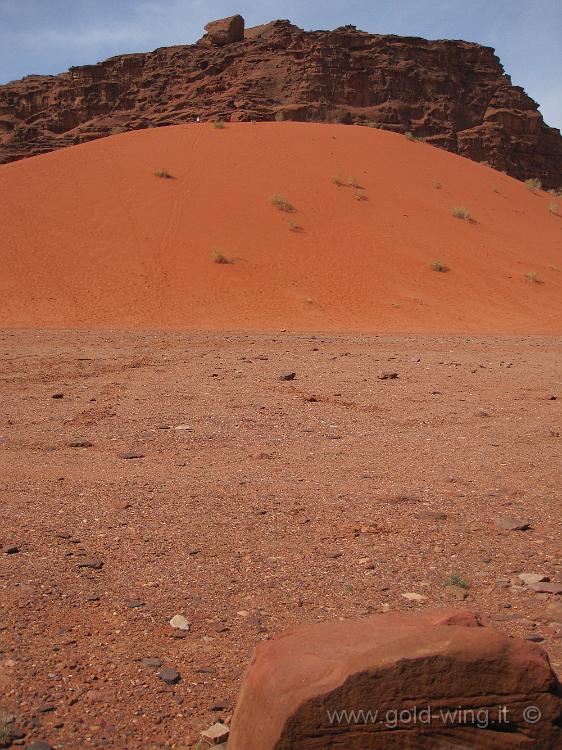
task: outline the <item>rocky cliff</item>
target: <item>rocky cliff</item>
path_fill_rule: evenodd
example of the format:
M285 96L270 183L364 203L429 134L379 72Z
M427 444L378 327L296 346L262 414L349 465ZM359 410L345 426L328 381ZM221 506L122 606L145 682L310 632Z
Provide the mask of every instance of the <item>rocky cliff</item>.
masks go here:
M207 32L197 44L157 49L153 52L118 56L97 64L75 67L58 76L30 76L0 87L0 162L7 162L127 130L192 122L197 119L252 120L288 119L365 124L399 132L409 132L429 143L491 165L518 178L541 177L544 187L562 186L562 138L559 130L546 126L534 101L519 87L512 85L493 49L472 43L369 34L350 26L328 31L306 32L285 20L246 30L240 15L207 25Z

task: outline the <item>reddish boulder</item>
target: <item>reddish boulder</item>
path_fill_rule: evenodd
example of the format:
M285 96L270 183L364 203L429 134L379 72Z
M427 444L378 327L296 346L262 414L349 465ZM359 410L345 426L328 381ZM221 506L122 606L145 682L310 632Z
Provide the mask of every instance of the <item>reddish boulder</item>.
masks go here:
M237 15L210 22L204 27L207 34L202 40L214 46L223 46L230 43L242 41L244 38L245 22L242 16Z
M562 747L562 700L557 679L542 648L525 641L508 637L491 628L481 626L475 616L454 610L428 610L417 613L391 613L357 621L321 623L293 630L259 645L245 676L232 724L228 750L382 750L387 748L446 749L477 748L495 750L526 747L547 750Z

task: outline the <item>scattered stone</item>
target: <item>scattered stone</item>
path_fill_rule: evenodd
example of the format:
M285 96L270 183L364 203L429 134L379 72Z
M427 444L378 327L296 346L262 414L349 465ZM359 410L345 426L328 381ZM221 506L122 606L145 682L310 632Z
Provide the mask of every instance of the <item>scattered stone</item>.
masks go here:
M562 594L562 582L550 582L547 581L535 583L530 585L529 588L538 593L553 594Z
M507 579L503 578L501 579L497 579L495 583L496 588L504 589L510 587L510 579Z
M317 403L319 400L317 396L313 395L309 396L304 398L305 402L313 403Z
M257 460L265 460L270 459L272 458L272 454L265 451L260 451L252 455Z
M418 593L412 592L405 592L407 593L402 593L401 596L406 599L412 601L423 601L427 600L427 596L422 595Z
M393 379L397 379L398 377L398 373L394 371L387 371L382 373L377 377L382 380Z
M464 588L460 586L455 585L451 585L445 587L446 592L453 598L458 600L462 600L466 599L468 595L468 591Z
M27 748L27 750L52 750L52 746L45 741L40 740L31 743Z
M144 458L144 454L136 452L131 451L129 452L120 452L117 454L118 458L124 459L126 460L139 459Z
M445 520L448 516L442 512L427 510L418 512L418 518L421 520Z
M522 582L528 585L536 584L542 582L546 582L550 580L549 577L545 576L541 574L529 573L521 573L517 576Z
M547 400L553 400L551 401L557 400L557 396L553 394L549 394L547 397Z
M11 547L7 547L4 551L5 554L10 555L16 554L20 551L18 547L16 546L9 546Z
M148 657L141 660L141 665L148 668L160 668L163 663L161 659L157 658Z
M288 372L280 375L279 379L282 381L290 381L294 380L296 376L296 372Z
M562 623L562 602L555 600L551 601L543 612L543 615L546 620L551 621L558 622Z
M55 711L56 707L52 704L44 704L40 706L37 709L39 713L49 713Z
M102 569L104 564L102 561L93 559L84 560L77 564L77 568L85 568L89 569L98 570Z
M162 668L156 675L164 682L169 685L173 685L178 683L181 679L181 676L179 672L172 668Z
M191 626L190 622L187 619L184 615L178 614L173 616L169 623L171 627L184 631L189 631Z
M218 700L213 703L209 708L209 710L215 712L224 711L228 711L232 709L232 704L228 700L224 699L222 700Z
M509 531L524 531L530 529L530 523L507 515L503 515L498 517L493 521L498 528Z
M74 448L86 448L94 446L92 445L94 444L89 441L84 439L77 439L73 440L68 443L69 447Z
M543 636L539 634L531 634L527 636L526 635L526 640L537 643L543 642L545 640L544 636Z
M483 409L479 409L477 412L477 416L484 417L488 417L491 415L487 411Z
M60 392L55 392L57 393L53 393L51 397L54 399L60 399L64 398L64 393Z
M229 727L219 721L209 728L200 733L203 740L212 745L219 745L226 742L228 739L230 731Z
M145 602L140 600L132 600L134 601L130 601L127 605L127 608L132 609L140 608L144 606L145 606Z
M342 557L343 553L340 551L329 551L325 553L325 557L329 559L337 559L341 557Z
M87 597L86 601L91 602L98 602L100 599L99 595L92 595L88 597Z

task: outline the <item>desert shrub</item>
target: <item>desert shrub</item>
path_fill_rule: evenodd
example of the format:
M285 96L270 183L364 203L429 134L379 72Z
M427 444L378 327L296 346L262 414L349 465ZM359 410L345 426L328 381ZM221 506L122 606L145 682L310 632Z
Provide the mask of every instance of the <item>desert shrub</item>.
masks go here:
M451 208L451 213L453 217L467 221L470 221L472 217L470 213L467 208L460 206Z
M216 247L212 253L212 259L214 263L221 264L231 264L232 261L221 253Z
M165 179L172 179L172 175L166 170L162 168L154 173L154 175L160 178Z
M469 589L469 583L464 579L457 573L452 573L445 581L443 585L446 586L457 586L464 589Z
M218 119L214 121L213 126L216 129L224 129L225 127L225 123L222 119Z
M294 206L286 199L282 195L276 194L270 199L273 206L279 210L284 211L289 213L295 210Z
M431 266L432 270L437 272L444 273L449 271L450 270L448 266L443 262L438 260L432 262Z
M359 188L360 186L358 180L354 177L353 176L348 178L348 185L355 188Z
M290 231L295 232L297 233L302 231L302 228L296 223L292 221L290 221L288 226Z
M538 178L530 178L526 180L525 179L525 184L530 191L533 192L542 188L542 183L540 179Z
M555 215L560 215L560 208L559 204L555 203L550 203L549 208L548 207L549 212Z
M280 110L275 113L275 121L280 122L284 121L285 119L285 115L283 111Z
M420 139L414 135L411 131L407 131L403 134L405 138L410 141L415 142L419 141Z
M540 283L539 277L537 272L526 272L524 275L525 280L532 283Z
M338 187L341 187L343 184L343 182L339 176L336 176L332 177L332 183Z
M367 195L364 189L360 188L357 188L355 192L354 196L356 200L361 201L367 201L368 199Z

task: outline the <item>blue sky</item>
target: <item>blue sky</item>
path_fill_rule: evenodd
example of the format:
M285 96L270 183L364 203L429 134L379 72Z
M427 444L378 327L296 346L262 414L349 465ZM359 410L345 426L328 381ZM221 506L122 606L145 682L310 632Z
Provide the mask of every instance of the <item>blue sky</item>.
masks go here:
M150 50L160 46L193 42L202 35L206 21L240 12L249 26L285 17L305 29L328 29L351 23L366 31L476 41L495 48L514 84L521 85L537 101L548 124L562 128L562 0L345 0L275 0L215 0L0 0L0 84L30 73L59 73L71 66L95 62L120 53Z

